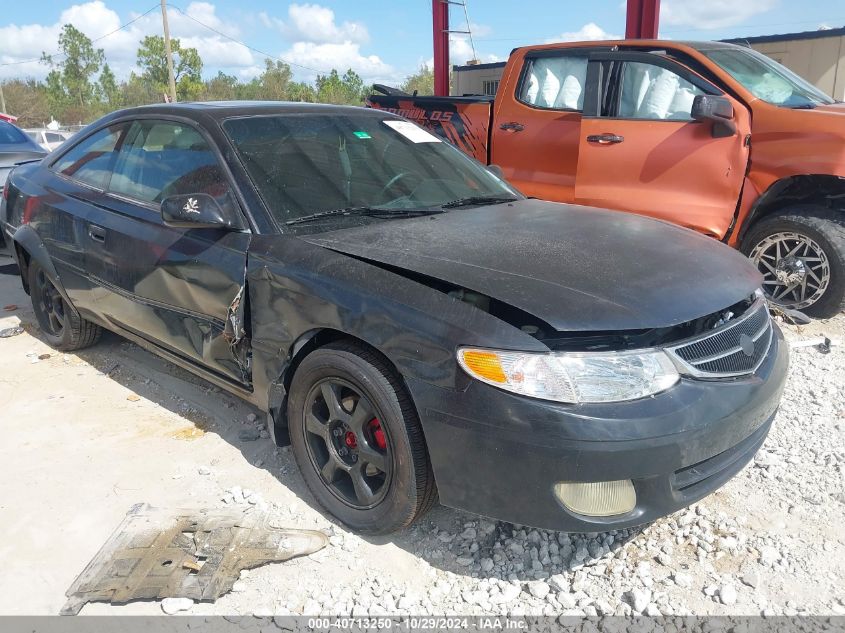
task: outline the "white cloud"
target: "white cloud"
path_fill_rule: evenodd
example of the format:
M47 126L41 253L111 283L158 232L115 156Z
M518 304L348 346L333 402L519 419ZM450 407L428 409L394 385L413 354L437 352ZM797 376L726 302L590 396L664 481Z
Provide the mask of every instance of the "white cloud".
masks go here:
M450 38L450 64L462 65L473 59L473 50L470 42L467 36L463 35L452 35ZM500 61L500 58L496 54L479 53L476 46L476 54L479 61L485 63Z
M367 82L394 82L401 78L392 67L376 55L366 55L360 48L369 42L369 34L365 25L357 21L345 21L339 24L332 9L316 4L294 4L289 5L286 19L281 19L264 12L258 14L259 20L265 27L277 30L290 42L288 49L282 52L279 57L292 64L294 73L299 78L313 80L317 73L326 73L333 68L342 73L350 68L356 72Z
M95 47L104 49L107 61L119 78L125 78L134 70L139 42L147 35L161 34L161 16L158 8L139 18L139 13L119 14L107 4L108 0L92 0L69 6L52 25L37 23L0 27L0 64L38 59L43 51L54 54L58 36L64 24L71 23L93 40L118 29L123 24L138 17L130 26L96 42ZM277 29L289 42L289 47L279 56L287 61L322 72L335 68L341 73L351 67L367 81L397 82L403 76L377 55L364 53L361 49L369 40L369 34L364 23L352 21L338 22L332 9L315 4L291 4L284 21L267 13L252 14L252 19L268 28ZM215 4L195 0L184 7L185 15L171 5L168 14L171 36L179 39L183 47L195 47L204 63L206 76L215 75L218 69L248 80L263 71L263 57L224 36L250 41L247 36L242 36L237 25L218 16ZM37 61L9 66L0 66L0 77L27 76L44 77L49 69ZM296 77L312 80L317 73L293 66ZM221 35L208 30L203 24L220 31Z
M701 0L665 0L661 5L660 17L662 26L677 27L687 26L696 30L724 28L739 24L758 14L768 11L776 5L778 0L743 0L739 3L735 0L709 0L705 3Z
M488 25L471 22L469 30L472 32L473 37L477 38L489 36L492 32L492 27L488 26Z
M0 28L0 64L39 58L42 52L55 53L59 34L64 24L72 24L92 39L97 39L119 28L122 24L138 17L139 13L131 13L123 19L102 0L73 5L61 13L57 22L50 24L11 25ZM179 38L182 46L196 47L206 66L228 70L252 66L257 64L253 54L243 46L210 31L196 20L231 37L238 37L239 30L219 17L213 4L206 2L192 2L184 9L190 18L171 7L167 14L172 37ZM135 68L136 54L140 41L147 35L161 34L161 14L156 10L142 17L126 28L95 42L94 46L104 50L107 61L117 76L123 79ZM36 62L0 67L0 76L28 76L43 77L48 71L48 66Z
M588 41L621 39L621 35L609 33L593 22L589 22L583 26L578 31L564 32L557 36L546 40L547 43L567 41Z
M296 42L287 50L282 53L280 57L290 62L307 68L294 68L295 72L307 75L309 79L313 79L317 72L325 73L332 69L336 69L341 74L350 68L359 74L366 81L394 81L397 77L394 68L375 55L363 55L358 44L347 41L339 43Z
M367 28L362 22L354 21L346 21L340 24L336 23L333 9L314 4L291 4L288 8L288 19L284 20L269 16L265 11L259 14L262 23L269 28L278 28L288 41L299 42L307 42L319 44L336 44L342 42L350 42L361 44L369 42L369 34Z

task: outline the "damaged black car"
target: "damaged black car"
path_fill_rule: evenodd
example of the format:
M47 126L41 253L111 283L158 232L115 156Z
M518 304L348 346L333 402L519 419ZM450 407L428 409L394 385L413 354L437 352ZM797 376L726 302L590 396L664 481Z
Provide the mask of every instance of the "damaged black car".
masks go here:
M487 169L411 122L377 110L305 104L212 103L157 105L116 112L93 124L44 160L15 167L4 189L0 219L45 339L66 352L94 344L105 327L265 409L274 442L289 442L313 497L332 515L362 533L387 533L408 525L437 502L497 519L554 530L593 532L642 524L692 503L719 488L753 457L772 425L787 374L788 349L769 315L756 269L734 250L696 233L645 217L527 199Z

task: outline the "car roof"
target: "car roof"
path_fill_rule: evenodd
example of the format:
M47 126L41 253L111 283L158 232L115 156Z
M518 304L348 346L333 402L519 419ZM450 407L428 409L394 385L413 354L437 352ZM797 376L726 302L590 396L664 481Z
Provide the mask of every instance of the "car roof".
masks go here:
M207 102L187 102L154 104L129 108L112 113L108 118L127 117L134 115L165 114L188 116L203 116L218 120L240 116L276 114L340 114L370 116L391 116L386 112L358 106L354 106L292 102L266 101L211 101Z

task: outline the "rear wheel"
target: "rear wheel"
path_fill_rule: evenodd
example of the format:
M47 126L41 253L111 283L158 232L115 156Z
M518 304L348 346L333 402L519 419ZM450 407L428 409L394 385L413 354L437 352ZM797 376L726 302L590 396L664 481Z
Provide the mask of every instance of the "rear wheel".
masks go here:
M369 349L349 343L338 343L317 349L306 357L298 367L291 385L288 404L288 421L293 453L306 482L319 503L330 513L355 530L372 534L392 532L408 525L432 506L436 499L434 481L421 428L414 406L394 371L381 356Z
M96 343L102 333L100 327L74 314L40 264L33 259L28 265L28 281L33 308L41 330L45 338L50 345L60 351L71 351L81 349Z
M792 309L800 310L813 317L824 318L834 316L845 307L845 213L821 207L806 206L790 208L765 218L751 228L742 243L742 250L757 266L764 278L763 287L766 294L773 303Z

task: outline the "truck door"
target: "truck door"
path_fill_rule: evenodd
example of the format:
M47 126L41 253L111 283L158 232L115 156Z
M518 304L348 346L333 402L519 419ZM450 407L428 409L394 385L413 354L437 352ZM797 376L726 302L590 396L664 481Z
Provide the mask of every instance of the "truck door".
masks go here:
M516 76L505 78L494 103L494 118L491 134L491 162L501 167L504 177L526 195L559 202L573 202L574 197L580 133L589 50L571 48L567 49L543 49L527 52L520 61L519 52L515 53L511 61Z
M588 74L586 104L580 132L575 201L580 204L616 209L657 217L721 239L731 224L744 180L749 154L746 138L750 131L750 114L743 104L680 64L661 54L644 52L612 52L591 54ZM691 113L694 98L702 93L727 97L733 105L736 132L726 135L711 122L692 120Z

